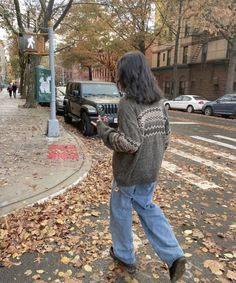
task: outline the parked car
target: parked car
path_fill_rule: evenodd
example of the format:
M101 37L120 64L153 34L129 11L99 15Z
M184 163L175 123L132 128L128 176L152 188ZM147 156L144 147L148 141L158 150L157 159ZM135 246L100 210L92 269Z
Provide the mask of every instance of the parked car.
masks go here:
M195 111L201 111L204 104L208 102L209 101L200 96L194 95L181 95L172 100L168 100L164 102L166 109L174 109L185 110L190 113L194 112Z
M66 86L58 86L60 87L56 87L56 110L57 114L65 112L64 111L64 107L63 102L64 104L64 99L66 92Z
M77 82L68 82L66 89L66 95L64 101L64 119L66 123L70 123L74 119L82 122L82 128L81 126L82 133L86 136L90 136L95 133L95 129L91 122L97 120L98 115L107 116L109 125L114 126L114 127L118 125L117 114L118 105L120 98L120 94L117 88L116 84L108 82L88 81L79 81Z
M236 116L236 94L227 94L223 96L214 101L209 102L205 104L202 110L204 114L209 116L212 115L221 115L226 117L231 116Z

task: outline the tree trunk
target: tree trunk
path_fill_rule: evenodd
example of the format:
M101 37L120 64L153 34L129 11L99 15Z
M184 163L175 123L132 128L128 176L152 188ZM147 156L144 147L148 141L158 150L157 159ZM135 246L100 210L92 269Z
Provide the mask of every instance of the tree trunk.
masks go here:
M35 90L35 86L36 70L36 66L40 64L40 56L36 55L31 55L30 57L30 61L28 66L27 75L29 79L27 84L28 86L27 91L26 102L24 106L26 108L33 108L37 107L36 95Z
M89 79L91 82L93 78L92 73L92 66L90 65L91 66L86 66L88 67Z
M229 54L229 62L227 75L226 88L226 93L233 93L234 89L235 70L236 68L236 37L230 42L229 43L229 49L230 47Z
M179 3L179 7L177 29L175 40L174 58L173 71L173 100L178 94L178 83L179 85L178 76L178 61L179 43L181 27L181 21L183 5L183 0L180 0Z

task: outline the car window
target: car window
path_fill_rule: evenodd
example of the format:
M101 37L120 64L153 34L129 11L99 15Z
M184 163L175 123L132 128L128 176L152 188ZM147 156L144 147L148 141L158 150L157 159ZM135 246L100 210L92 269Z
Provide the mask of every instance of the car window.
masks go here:
M185 96L184 95L182 101L188 101L192 100L191 97Z
M88 84L90 83L84 84L84 82L81 86L82 95L89 95L104 96L102 95L111 96L119 96L119 92L115 84L104 84L98 83L94 84Z
M183 97L184 96L179 96L175 98L174 101L182 101Z
M226 95L218 99L219 101L224 102L231 101L231 95Z
M194 96L192 97L196 100L205 100L205 98L200 96Z
M236 103L236 95L233 95L232 97L232 101L235 101Z

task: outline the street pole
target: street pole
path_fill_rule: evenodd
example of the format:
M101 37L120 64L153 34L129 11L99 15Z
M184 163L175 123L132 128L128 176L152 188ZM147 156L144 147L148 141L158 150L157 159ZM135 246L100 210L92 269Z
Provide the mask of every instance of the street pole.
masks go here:
M52 21L49 21L48 24L49 45L49 62L51 73L51 92L50 115L50 119L48 120L47 135L49 137L58 137L59 135L59 123L57 119L56 118L56 108L55 89L55 72L54 53L54 38L53 25Z

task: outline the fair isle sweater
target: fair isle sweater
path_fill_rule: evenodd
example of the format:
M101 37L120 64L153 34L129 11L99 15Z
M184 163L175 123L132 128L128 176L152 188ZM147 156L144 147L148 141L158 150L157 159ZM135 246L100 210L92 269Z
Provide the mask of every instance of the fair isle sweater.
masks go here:
M137 184L142 184L154 182L157 179L161 165L165 149L167 148L169 141L170 128L169 127L168 117L162 101L157 102L150 105L136 103L134 100L123 97L120 101L118 109L118 129L116 130L106 125L100 121L97 124L98 135L102 138L105 145L109 148L113 150L113 161L112 159L113 175L118 185L125 186L131 186Z

